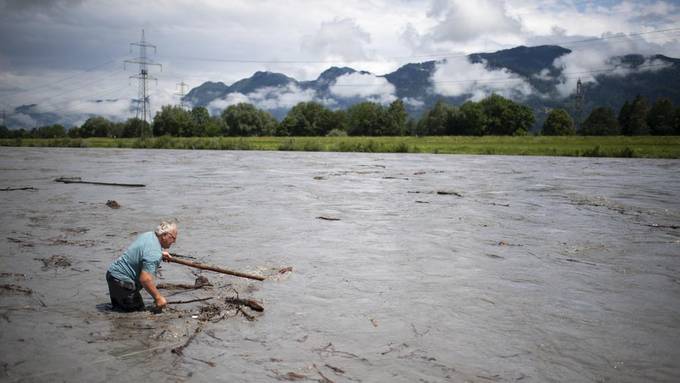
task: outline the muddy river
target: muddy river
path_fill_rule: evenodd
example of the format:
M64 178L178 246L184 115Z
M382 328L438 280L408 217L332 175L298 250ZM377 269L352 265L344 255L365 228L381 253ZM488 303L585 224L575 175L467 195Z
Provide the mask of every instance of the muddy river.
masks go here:
M0 361L1 382L80 382L281 382L680 382L680 160L664 160L387 154L82 149L0 148ZM148 311L126 314L110 311L105 269L140 233L152 230L161 219L177 219L180 229L174 251L201 262L268 277L262 282L164 263L157 283L192 284L198 275L208 277L212 287L162 290L171 302L212 297L206 301L173 304L161 314ZM143 188L57 183L55 178L64 176L91 181L146 184ZM264 312L225 302L235 297L261 302ZM146 304L153 304L150 295L143 293ZM112 199L120 208L106 206Z

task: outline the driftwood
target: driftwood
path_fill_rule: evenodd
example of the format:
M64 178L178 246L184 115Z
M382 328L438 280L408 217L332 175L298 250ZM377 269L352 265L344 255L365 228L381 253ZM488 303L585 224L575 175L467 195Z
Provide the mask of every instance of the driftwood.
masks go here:
M323 216L317 216L319 217L315 217L318 219L332 221L337 221L341 220L339 218Z
M33 292L31 289L17 285L11 284L2 284L4 285L0 285L0 287L4 289L9 290L20 292L26 294L32 294Z
M37 188L31 187L13 187L15 188L9 187L5 187L7 188L0 189L0 191L9 191L28 190L38 190Z
M61 182L67 184L73 183L90 184L110 186L136 187L145 187L145 184L136 184L114 183L104 182L84 181L79 177L61 177L54 180L57 182Z
M188 284L163 283L160 283L156 285L157 290L158 289L171 290L181 290L183 289L188 290L192 290L202 288L199 286L198 288L196 285Z
M252 310L260 312L264 311L264 310L263 306L256 301L251 299L244 299L236 297L237 298L225 298L225 302L228 303L236 305L244 305L250 307Z
M214 266L186 260L173 257L170 260L170 262L176 263L204 270L207 270L230 275L251 279L262 281L265 279L264 277L255 275L248 274L236 271L229 270L224 268Z
M176 347L171 350L172 353L182 356L184 348L186 348L190 343L202 330L203 326L199 324L196 328L194 332L187 340L183 345Z
M209 300L214 298L212 297L208 297L206 298L201 298L189 300L187 300L181 301L183 300L175 301L168 301L167 304L184 304L203 301Z

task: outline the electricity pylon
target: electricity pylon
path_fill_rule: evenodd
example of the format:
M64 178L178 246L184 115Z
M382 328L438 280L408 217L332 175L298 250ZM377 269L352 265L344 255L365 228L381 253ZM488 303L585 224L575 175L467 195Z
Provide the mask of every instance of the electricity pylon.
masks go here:
M575 106L576 131L580 132L582 123L582 115L583 99L584 97L582 83L579 77L576 85Z
M145 33L143 29L140 42L130 43L130 51L134 45L139 48L139 55L137 59L125 60L124 63L139 64L139 73L130 77L138 80L139 87L138 92L138 99L133 101L137 102L136 114L136 118L148 123L150 119L150 109L149 96L147 93L147 84L148 80L153 80L157 82L157 78L150 76L148 72L148 66L158 66L162 72L162 65L154 62L146 57L146 50L150 47L154 49L154 53L156 53L156 46L148 43L145 39ZM144 135L144 129L142 129L142 135Z
M188 84L187 84L182 81L176 85L179 87L179 92L178 92L174 94L180 97L180 107L183 109L187 109L187 107L184 101L185 94L185 90L188 86Z

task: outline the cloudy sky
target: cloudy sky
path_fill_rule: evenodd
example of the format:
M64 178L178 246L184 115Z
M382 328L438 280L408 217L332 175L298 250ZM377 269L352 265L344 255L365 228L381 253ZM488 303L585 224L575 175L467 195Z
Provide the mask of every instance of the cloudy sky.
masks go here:
M136 59L140 51L131 43L140 41L142 28L147 42L158 48L148 50L148 58L163 67L150 66L150 73L159 80L150 84L153 110L164 104L178 103L179 83L183 81L189 89L208 81L221 81L229 85L258 71L280 72L299 80L312 80L330 66L346 66L380 75L388 73L407 63L447 58L447 64L439 67L433 80L434 91L447 95L470 92L481 97L489 91L503 92L512 74L500 71L490 72L465 60L463 55L478 52L490 52L522 45L556 44L571 49L572 53L555 63L571 74L606 69L608 56L630 53L657 54L680 58L680 0L621 1L435 0L178 0L118 1L70 0L0 0L0 107L10 113L19 105L38 104L42 111L69 113L93 112L113 116L125 116L131 99L137 96L137 81L129 78L138 72L138 66L123 61ZM365 96L382 103L394 100L392 86L381 78L356 74L342 79L335 90L339 96ZM281 91L280 107L313 97L298 89L290 88ZM234 94L222 101L221 107L234 102L260 99L272 103L272 96ZM511 86L518 93L531 92L521 81ZM564 82L565 94L574 84ZM117 102L94 102L103 99Z

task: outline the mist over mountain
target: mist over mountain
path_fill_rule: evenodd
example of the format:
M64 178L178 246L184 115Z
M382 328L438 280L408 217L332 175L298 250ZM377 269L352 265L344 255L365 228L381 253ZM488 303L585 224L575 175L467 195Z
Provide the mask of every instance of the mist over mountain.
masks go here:
M477 101L491 94L496 93L531 106L540 122L548 109L560 107L575 113L576 81L582 79L584 95L581 115L586 116L592 108L603 106L612 107L616 112L625 101L641 95L652 101L660 97L668 97L675 103L680 103L680 89L673 85L680 83L680 60L660 55L646 56L635 54L608 58L597 67L572 72L566 59L572 51L559 46L547 45L535 47L522 46L490 53L478 53L436 61L407 64L390 73L378 75L348 67L331 67L311 81L299 81L280 73L256 72L252 77L238 81L230 86L220 82L207 82L191 90L185 97L185 101L195 106L205 106L214 114L229 105L240 102L249 102L281 119L292 106L301 101L318 101L331 108L344 108L361 101L388 103L397 99L403 99L412 117L417 117L440 99L457 106L468 100Z
M527 105L535 111L537 128L551 108L564 108L577 119L584 119L592 109L602 106L609 107L617 112L625 101L641 95L652 102L661 97L667 97L675 104L680 104L680 59L659 55L645 56L638 54L591 59L582 57L568 49L553 45L531 47L521 46L496 52L454 56L441 60L407 64L388 74L376 74L349 67L331 67L321 73L314 81L299 81L282 73L259 71L230 85L217 81L208 81L190 90L183 99L189 106L206 106L211 114L216 115L230 105L245 102L272 113L280 121L298 102L317 101L332 109L343 109L360 102L371 101L387 105L397 99L401 99L412 117L416 118L441 99L452 105L460 105L468 100L478 101L494 93ZM82 122L91 115L64 115L57 113L41 113L37 105L24 105L15 110L41 124L60 123L68 127ZM578 79L582 81L583 96L579 118L574 96ZM96 100L103 103L114 103L120 100ZM129 111L134 112L134 105L130 105Z

